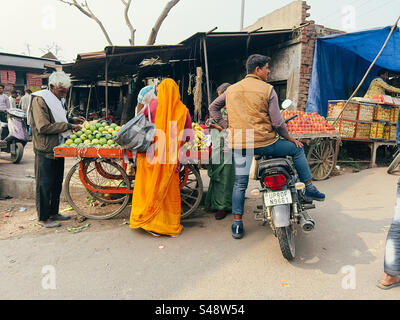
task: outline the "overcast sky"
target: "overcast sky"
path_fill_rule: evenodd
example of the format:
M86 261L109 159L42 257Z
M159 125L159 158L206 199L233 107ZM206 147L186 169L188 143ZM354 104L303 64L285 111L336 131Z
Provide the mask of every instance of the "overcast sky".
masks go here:
M2 26L2 31L0 43L0 51L21 54L28 54L27 45L30 44L30 53L33 57L43 55L40 49L55 43L60 47L60 56L67 61L72 61L78 53L103 50L107 43L103 34L97 24L75 8L62 3L57 0L0 0L0 19ZM205 32L217 26L219 31L238 31L240 26L241 0L182 0L172 10L162 26L155 44L176 44L198 32ZM384 26L393 25L400 13L400 0L308 0L307 2L311 7L311 19L322 25L346 31L355 31ZM114 45L128 45L129 32L123 18L123 6L120 0L87 0L91 9L103 23L108 31ZM136 29L136 45L144 45L154 23L168 0L133 0L129 14L132 22ZM292 0L246 0L244 26L251 25L259 18L274 10L292 2ZM355 23L343 18L349 4L355 8Z

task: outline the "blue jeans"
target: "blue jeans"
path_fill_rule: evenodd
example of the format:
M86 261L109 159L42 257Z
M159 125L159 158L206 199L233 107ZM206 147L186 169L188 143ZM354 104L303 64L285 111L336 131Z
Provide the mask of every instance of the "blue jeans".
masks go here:
M400 276L400 178L397 185L397 199L395 209L394 217L387 235L385 252L384 263L384 272L390 275L395 276Z
M305 182L313 179L303 148L297 148L295 144L287 140L280 139L273 144L265 147L254 149L250 149L246 150L238 149L233 150L233 155L235 167L235 180L232 197L232 213L234 214L243 215L244 211L245 193L248 185L250 169L253 156L256 155L264 156L283 157L289 156L293 157L294 165L299 175L300 181Z

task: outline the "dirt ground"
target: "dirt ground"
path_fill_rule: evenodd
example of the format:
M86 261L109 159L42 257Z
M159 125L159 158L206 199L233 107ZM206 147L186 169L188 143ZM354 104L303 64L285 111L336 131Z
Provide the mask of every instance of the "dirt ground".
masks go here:
M60 206L60 212L64 215L71 216L71 220L63 221L61 223L61 227L57 228L44 228L38 224L38 219L34 200L14 199L0 200L0 240L2 240L30 235L30 236L35 235L40 236L55 233L64 233L85 232L106 230L118 227L124 227L128 226L129 219L129 215L123 214L109 220L84 220L84 218L76 214L74 210L62 212L65 209L70 208L69 204L61 201ZM81 230L72 229L68 231L67 228L77 228L82 226ZM85 227L88 223L90 225Z
M73 210L62 211L71 207L66 201L60 203L60 214L71 216L70 220L61 222L61 227L50 229L42 227L38 223L35 201L30 199L14 199L0 200L0 240L20 237L30 235L36 235L38 236L55 233L91 232L106 230L121 227L129 227L129 220L130 206L122 213L110 220L100 220L86 219L78 214ZM350 174L360 171L351 167L341 167L339 171L334 173L333 176L340 175ZM68 228L78 228L82 226L82 230L68 230ZM199 207L199 212L205 208ZM85 227L88 223L90 225Z

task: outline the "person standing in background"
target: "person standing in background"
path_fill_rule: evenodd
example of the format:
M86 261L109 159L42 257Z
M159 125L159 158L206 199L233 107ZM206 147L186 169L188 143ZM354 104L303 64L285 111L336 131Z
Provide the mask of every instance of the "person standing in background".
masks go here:
M151 100L156 99L157 99L157 85L150 85L141 89L138 95L137 102L138 100L135 116L141 111L143 107L147 106L150 102Z
M210 124L212 145L211 160L211 164L209 165L208 174L210 178L209 188L206 196L205 203L206 207L213 210L217 210L215 217L218 220L224 219L228 213L232 212L232 195L235 178L235 169L232 161L226 161L224 150L226 134L226 130L228 118L226 108L221 109L222 120L215 124ZM218 96L224 93L231 84L227 83L224 83L217 88ZM212 103L209 108L210 114L216 114Z
M11 92L11 96L9 98L10 104L10 108L17 108L17 104L16 100L17 96L17 92L16 90L12 90Z
M20 101L19 108L23 110L25 112L27 112L30 102L32 91L29 89L25 89L25 93L23 97L22 97Z
M3 122L7 122L7 110L10 109L10 101L7 95L4 94L4 88L5 88L3 84L0 84L0 121Z

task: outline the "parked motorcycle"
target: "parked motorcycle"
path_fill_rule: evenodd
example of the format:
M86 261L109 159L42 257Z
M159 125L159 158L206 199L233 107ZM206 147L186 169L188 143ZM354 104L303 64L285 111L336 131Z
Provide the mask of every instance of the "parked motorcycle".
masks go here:
M0 122L1 133L0 134L1 139L0 144L0 150L4 152L10 153L11 157L11 161L14 163L19 163L23 156L25 144L28 142L29 136L26 123L26 113L20 109L13 108L7 110L8 116L7 115L8 121L6 122Z
M314 220L308 215L307 210L316 208L312 200L305 199L305 184L299 180L299 177L293 162L292 157L280 158L275 158L268 156L257 156L254 158L258 161L257 178L260 182L262 189L256 189L251 191L252 196L258 196L262 195L262 206L257 206L255 213L255 220L264 222L263 226L268 222L275 235L278 239L282 255L289 261L295 259L295 246L296 224L300 225L302 230L307 233L312 231L315 226ZM283 103L282 107L287 109L291 104L289 100ZM285 121L286 123L298 116L296 115Z

